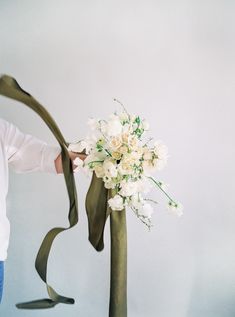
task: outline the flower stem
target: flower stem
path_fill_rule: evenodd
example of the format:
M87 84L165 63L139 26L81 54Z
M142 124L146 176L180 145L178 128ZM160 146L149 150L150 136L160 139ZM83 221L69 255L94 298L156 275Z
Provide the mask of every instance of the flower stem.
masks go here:
M169 200L175 204L177 203L166 193L166 191L160 186L159 182L156 181L153 177L149 176L147 177L152 180L159 188L169 199Z
M87 164L89 165L95 163L103 163L103 161L95 160L97 161L92 161Z
M118 103L122 106L124 111L125 111L128 116L128 117L130 121L130 115L123 104L117 99L115 98L113 98L114 101Z

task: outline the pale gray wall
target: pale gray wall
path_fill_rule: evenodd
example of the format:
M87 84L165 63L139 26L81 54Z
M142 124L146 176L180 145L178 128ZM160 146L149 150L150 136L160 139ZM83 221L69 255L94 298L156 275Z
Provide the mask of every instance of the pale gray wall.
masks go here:
M155 226L150 234L130 212L128 216L129 254L128 269L129 317L229 317L235 315L235 219L234 172L235 152L233 138L235 132L234 121L234 75L235 37L234 1L160 0L133 1L129 0L84 1L46 0L37 1L23 0L18 1L0 0L0 72L11 74L28 90L44 104L56 120L67 140L72 141L83 137L87 132L86 121L89 116L100 117L106 116L117 108L111 98L119 98L133 112L147 118L152 126L150 135L163 140L169 147L171 157L167 168L159 174L159 178L169 183L171 192L185 205L185 214L180 220L166 214L161 194L156 191L155 198L161 202L154 215ZM79 201L80 221L78 227L57 237L49 262L49 279L59 292L76 298L76 306L58 306L54 310L41 311L19 311L13 306L17 302L46 296L45 288L34 270L34 259L43 236L53 225L67 225L68 201L63 176L39 174L18 175L11 173L8 200L8 213L12 226L9 257L6 263L5 291L0 313L3 317L28 316L63 316L102 317L107 316L109 288L109 230L107 225L105 251L98 254L92 249L87 240L87 223L84 206L84 197L90 181L82 175L76 175ZM0 116L16 124L25 132L30 133L52 144L57 144L47 128L37 115L22 105L0 97Z

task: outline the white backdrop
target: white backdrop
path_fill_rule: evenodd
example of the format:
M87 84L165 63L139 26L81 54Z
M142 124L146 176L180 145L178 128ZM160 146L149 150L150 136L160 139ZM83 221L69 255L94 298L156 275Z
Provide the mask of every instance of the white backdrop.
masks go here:
M229 317L235 315L235 197L233 192L235 151L233 142L234 130L234 89L235 23L234 16L235 2L230 0L153 1L109 0L96 1L48 0L35 1L25 0L0 0L0 72L14 76L21 85L45 105L57 122L67 140L74 141L85 136L87 129L86 122L88 117L105 117L119 107L112 100L115 96L124 103L130 112L137 113L148 120L151 126L150 135L165 142L169 146L170 157L168 167L156 177L170 184L170 193L182 202L185 208L184 216L180 219L170 216L165 209L165 200L157 190L153 195L160 203L155 212L153 219L155 225L150 233L132 214L128 212L128 299L129 317ZM34 270L34 260L43 236L54 226L67 225L68 199L62 175L11 173L8 200L8 215L12 225L9 255L6 265L5 288L3 302L0 307L0 315L6 317L63 316L103 317L108 315L109 280L109 225L106 230L106 247L103 253L96 253L88 242L87 221L83 202L90 181L83 175L76 175L79 201L80 223L73 230L64 233L56 239L49 263L49 282L62 294L75 297L77 303L73 306L59 305L52 310L38 311L18 311L13 304L17 302L46 297L46 289ZM57 144L46 126L31 110L20 104L0 97L0 116L14 123L23 131L37 136L51 144Z

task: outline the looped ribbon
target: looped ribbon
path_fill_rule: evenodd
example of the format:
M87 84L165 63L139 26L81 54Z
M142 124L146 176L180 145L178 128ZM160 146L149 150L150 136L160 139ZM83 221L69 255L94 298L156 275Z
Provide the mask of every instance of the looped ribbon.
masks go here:
M111 254L110 295L109 312L109 317L127 317L127 243L126 220L126 213L125 209L121 211L112 211L108 205L108 199L115 195L115 191L106 189L102 180L93 173L90 186L86 196L86 210L88 219L89 235L89 240L93 247L98 251L102 251L104 247L104 230L107 218L110 216ZM72 165L68 151L68 145L56 123L47 110L32 96L21 88L17 82L13 77L3 74L0 78L0 95L13 99L17 101L21 102L36 112L47 125L59 143L61 148L63 171L67 190L69 198L69 214L68 212L69 227L65 228L60 227L56 227L50 230L44 238L38 252L35 263L35 267L40 277L46 285L49 298L47 298L16 304L17 308L24 309L37 309L50 308L60 303L69 304L74 304L74 299L60 295L47 283L47 269L49 254L54 240L58 234L75 226L78 221L78 213L77 194Z

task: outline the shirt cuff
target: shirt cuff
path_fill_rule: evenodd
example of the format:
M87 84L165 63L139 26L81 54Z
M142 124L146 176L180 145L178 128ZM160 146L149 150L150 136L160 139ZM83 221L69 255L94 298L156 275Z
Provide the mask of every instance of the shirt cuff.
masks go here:
M43 152L41 164L41 171L49 173L57 174L56 168L55 165L55 160L61 152L61 148L57 146L53 146L45 144L45 146L43 150Z

